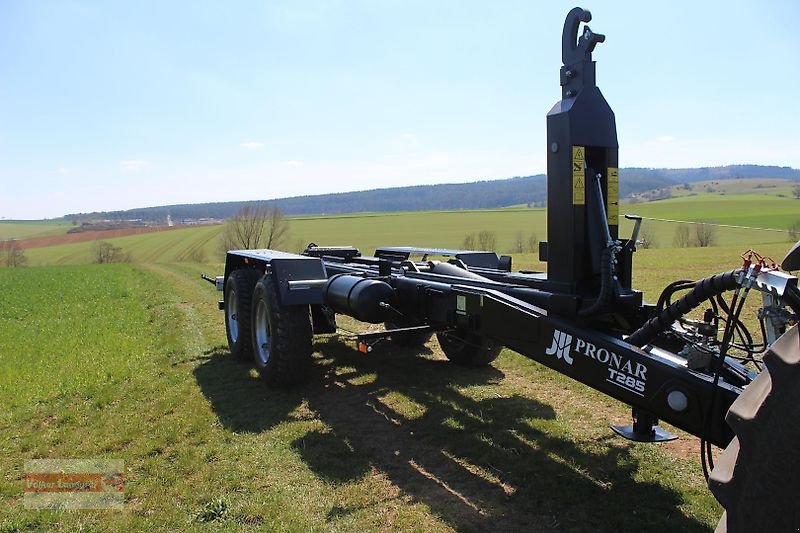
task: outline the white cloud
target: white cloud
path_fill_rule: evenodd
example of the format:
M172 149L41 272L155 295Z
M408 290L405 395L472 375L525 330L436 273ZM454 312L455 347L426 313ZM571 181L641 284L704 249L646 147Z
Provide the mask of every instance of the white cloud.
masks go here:
M127 171L132 172L138 171L149 167L149 162L142 160L120 160L120 166L123 170Z
M252 150L259 149L263 147L264 145L263 143L255 141L251 141L240 144L241 147Z
M282 161L282 165L287 166L299 166L303 165L303 161L293 160Z

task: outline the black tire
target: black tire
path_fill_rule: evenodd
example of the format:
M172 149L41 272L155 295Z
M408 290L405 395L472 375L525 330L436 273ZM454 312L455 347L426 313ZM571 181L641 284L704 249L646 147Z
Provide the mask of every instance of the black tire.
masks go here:
M225 302L225 321L228 344L232 356L239 360L250 362L253 358L251 336L252 321L251 317L252 307L252 296L254 288L261 275L259 271L248 269L240 269L232 272L226 280L224 296Z
M391 335L391 341L395 344L404 347L421 349L431 338L433 333L430 331L421 331L423 332L403 333L396 333ZM384 323L385 330L390 330L421 325L410 321L400 319L395 322L389 321Z
M311 361L313 333L309 305L283 306L279 303L275 283L271 275L265 275L256 284L253 294L253 317L252 342L255 365L262 379L271 385L278 386L292 385L302 382L307 376Z
M473 367L487 366L494 361L502 350L502 346L480 335L473 333L449 332L436 332L437 339L446 357L452 362L459 365Z
M726 420L737 435L717 461L709 479L709 488L725 509L717 530L730 532L769 531L800 531L800 507L796 504L800 491L800 454L796 451L800 437L800 336L797 326L775 342L764 358L766 368L746 389L729 409Z

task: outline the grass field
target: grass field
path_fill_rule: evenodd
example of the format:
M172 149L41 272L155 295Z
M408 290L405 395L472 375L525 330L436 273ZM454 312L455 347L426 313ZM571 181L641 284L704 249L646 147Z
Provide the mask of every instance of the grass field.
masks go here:
M216 292L198 277L200 265L103 265L0 270L0 288L15 296L0 308L0 400L9 407L0 419L1 523L4 530L39 528L119 530L254 528L301 531L422 530L429 531L466 530L709 530L721 511L703 484L692 439L662 447L633 444L612 437L606 425L627 420L629 409L506 350L492 368L468 371L448 364L434 342L421 354L390 348L364 357L346 337L318 337L310 383L294 390L267 389L248 366L231 360L226 350L221 315L215 308ZM43 457L114 458L125 460L127 511L27 511L21 506L23 460Z
M466 234L487 230L497 235L497 251L505 253L513 251L519 233L526 244L533 233L539 241L546 239L546 213L544 209L510 209L467 211L361 214L320 217L295 217L290 219L290 236L283 246L289 251L301 251L307 243L353 245L367 253L372 253L377 246L402 245L449 247L461 247ZM789 242L787 229L790 223L800 218L800 201L772 196L747 194L725 195L701 194L689 197L621 206L621 212L662 219L692 221L704 220L722 224L776 229L780 231L720 227L717 231L717 244L721 246L738 246L744 249L751 245ZM222 226L209 226L109 239L139 262L188 262L221 261L223 256L219 242ZM64 264L80 264L92 262L94 242L30 249L26 253L31 265ZM659 248L672 248L676 223L645 220L643 229ZM620 236L629 236L633 225L622 218L620 228Z
M700 194L725 195L753 194L783 198L793 198L794 181L788 179L768 178L734 178L736 179L713 180L702 181L691 183L688 188L683 184L678 184L669 188L673 197L679 197L694 196Z
M220 260L224 257L220 250L218 238L222 230L222 226L201 226L162 232L146 233L124 237L113 238L104 240L122 248L125 253L129 252L135 261L144 263L157 262L202 262L212 259ZM87 241L82 243L59 245L25 250L30 265L86 264L94 261L96 241Z
M657 446L634 444L612 436L608 424L629 422L629 408L506 349L490 369L467 370L450 365L434 340L421 353L381 345L370 356L358 353L349 334L316 337L313 369L306 385L293 389L268 389L250 366L232 360L227 351L222 316L215 303L220 294L199 278L200 272L221 273L217 226L119 238L112 241L134 255L134 264L90 265L92 243L26 250L32 264L61 264L0 271L0 406L0 511L0 530L248 530L333 531L396 530L654 531L669 530L710 531L722 511L705 486L699 463L697 439L680 432L682 440ZM466 233L487 229L497 231L500 243L512 244L516 231L544 226L543 210L509 209L477 212L421 213L298 218L291 221L292 240L357 245L368 251L378 245L458 246ZM23 462L34 458L100 458L125 460L126 511L31 511L22 507ZM739 253L751 245L779 260L790 245L785 237L760 232L761 241L726 237L720 246L709 248L660 248L639 250L635 256L634 283L653 302L666 284L679 278L695 279L740 265ZM748 198L733 207L717 197L632 205L642 215L691 220L732 209L753 214L764 206ZM533 253L514 254L516 268L545 268ZM790 219L796 202L775 196L772 212ZM364 326L342 319L343 330L357 331Z
M49 221L16 221L0 220L0 240L11 239L23 239L37 237L41 237L64 234L73 226L68 222L60 219Z
M786 230L791 222L800 219L800 200L752 194L726 196L712 195L700 195L681 198L674 198L653 202L620 206L626 212L640 212L643 216L681 220L704 220L716 223Z

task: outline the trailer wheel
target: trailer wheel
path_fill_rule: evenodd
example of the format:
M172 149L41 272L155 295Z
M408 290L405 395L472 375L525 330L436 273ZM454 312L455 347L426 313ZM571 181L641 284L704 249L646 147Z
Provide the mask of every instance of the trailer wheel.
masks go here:
M261 275L259 271L248 269L239 269L232 272L228 277L225 284L225 322L227 339L230 352L238 360L249 361L253 359L251 336L252 318L251 320L252 304L251 300L254 288Z
M465 366L478 367L488 365L496 359L503 347L482 336L474 333L448 332L437 332L436 335L443 352L451 362Z
M275 283L271 275L265 275L256 284L253 294L253 318L252 341L255 364L262 379L271 385L281 386L297 384L306 377L311 360L313 332L309 305L285 306L279 303Z
M737 435L717 461L709 479L709 487L725 510L717 528L717 532L772 531L800 531L800 507L796 504L800 490L800 454L796 451L800 438L800 335L796 326L774 343L764 358L766 368L747 388L729 409L726 420Z
M422 331L424 332L402 333L391 334L391 341L396 345L409 348L421 348L432 338L432 331ZM384 326L386 330L391 330L401 328L423 325L402 319L395 322L389 321L385 322Z

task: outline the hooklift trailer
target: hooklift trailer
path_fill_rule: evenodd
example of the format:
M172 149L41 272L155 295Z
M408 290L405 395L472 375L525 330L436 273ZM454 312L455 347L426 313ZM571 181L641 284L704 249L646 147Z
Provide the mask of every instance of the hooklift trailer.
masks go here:
M779 267L750 252L741 267L694 282L678 281L668 286L656 306L642 302L642 294L631 286L632 264L641 218L629 215L635 226L630 239L620 238L618 147L614 114L595 83L594 47L606 39L583 25L592 19L589 12L577 7L569 12L563 29L560 79L562 98L547 114L547 242L540 243L540 258L547 263L547 272L512 272L511 258L487 251L385 247L366 257L356 248L310 245L301 255L269 250L229 250L224 275L211 280L224 294L225 323L231 353L239 359L254 360L261 377L270 385L291 385L302 380L311 361L313 334L336 333L336 313L350 316L362 322L386 324L386 331L358 335L357 348L366 353L383 340L419 347L435 333L445 355L454 363L467 366L488 365L504 346L632 406L632 425L612 428L622 436L636 441L656 442L675 438L657 425L660 419L701 438L704 473L711 459L711 444L727 447L710 476L708 484L727 511L720 524L738 532L752 529L789 530L800 526L800 514L793 501L798 494L798 457L793 447L800 437L800 346L797 327L790 327L800 314L800 294L795 277L784 271L800 269L800 243L796 244ZM766 333L763 344L734 342L735 336L749 338L739 315L750 291L762 292L764 304L759 314ZM703 319L691 320L686 315L702 305Z

